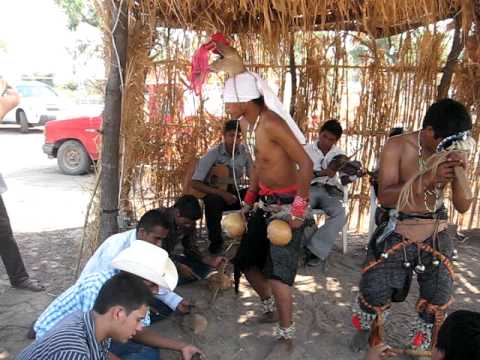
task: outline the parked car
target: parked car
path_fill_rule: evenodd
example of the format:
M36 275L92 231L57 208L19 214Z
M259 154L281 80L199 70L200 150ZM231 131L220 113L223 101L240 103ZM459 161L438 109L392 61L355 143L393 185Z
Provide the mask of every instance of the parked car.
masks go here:
M45 138L45 142L43 146L43 151L51 158L57 158L57 162L60 169L64 174L73 175L79 175L87 173L91 169L92 163L98 160L99 156L99 147L101 137L99 131L102 124L102 116L94 117L83 117L61 120L49 121L45 126L44 132Z
M16 124L20 125L20 132L25 133L29 131L29 127L45 125L48 121L56 119L62 109L62 102L60 98L53 88L44 83L36 81L24 81L16 84L12 87L21 95L20 103L14 108L7 113L3 119L2 123L7 124Z

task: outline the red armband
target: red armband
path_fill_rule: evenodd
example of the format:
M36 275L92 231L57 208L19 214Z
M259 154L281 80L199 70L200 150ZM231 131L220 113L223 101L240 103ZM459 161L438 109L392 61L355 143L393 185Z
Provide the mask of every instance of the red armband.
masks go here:
M303 218L305 214L306 210L308 206L308 201L298 195L296 196L295 196L294 200L291 206L291 215L295 217Z
M248 189L244 197L244 202L248 205L252 206L255 202L257 198L258 194L259 193L249 190Z

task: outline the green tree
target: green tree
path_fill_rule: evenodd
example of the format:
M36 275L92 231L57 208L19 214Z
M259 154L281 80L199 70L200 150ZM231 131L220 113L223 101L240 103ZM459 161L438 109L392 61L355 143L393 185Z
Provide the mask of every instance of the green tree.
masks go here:
M68 17L69 21L68 26L70 30L76 30L80 23L85 23L95 27L99 27L99 20L98 15L94 6L92 0L55 0L55 3L62 8Z

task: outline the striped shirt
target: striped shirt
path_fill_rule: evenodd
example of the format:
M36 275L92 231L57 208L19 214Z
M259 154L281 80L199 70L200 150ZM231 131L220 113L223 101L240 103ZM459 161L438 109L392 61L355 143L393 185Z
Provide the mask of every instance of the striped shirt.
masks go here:
M82 278L56 298L39 317L34 326L37 340L41 338L62 319L68 315L76 311L88 312L93 309L94 303L101 288L105 282L116 274L119 270L112 270L103 272L93 273ZM143 322L145 326L150 326L150 321L148 312Z
M108 353L109 339L98 342L95 336L95 323L92 311L85 312L77 311L66 317L55 326L40 339L35 341L26 348L17 356L16 360L42 360L46 359L53 360L99 360L108 359Z

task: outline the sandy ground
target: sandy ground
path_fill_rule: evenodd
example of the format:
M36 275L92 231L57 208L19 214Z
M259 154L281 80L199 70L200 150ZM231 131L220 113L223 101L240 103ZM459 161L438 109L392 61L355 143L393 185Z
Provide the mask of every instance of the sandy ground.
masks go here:
M350 324L351 308L358 289L359 270L364 254L363 245L364 237L349 235L354 248L347 256L335 251L330 258L326 276L322 275L314 268L301 268L297 277L295 288L295 320L298 332L297 346L292 354L286 355L274 354L273 325L259 324L256 317L260 310L259 300L242 278L240 295L235 295L233 289L224 291L219 294L214 304L209 303L213 295L203 281L178 288L177 292L196 304L195 312L204 315L208 320L207 330L197 335L183 326L181 316L177 315L154 325L161 333L193 343L201 347L211 360L230 359L242 360L279 359L320 359L359 360L363 355L350 352L347 345L354 332ZM57 231L16 234L26 263L30 265L31 273L46 283L48 291L37 294L11 289L4 273L0 270L0 346L14 355L30 342L24 337L30 324L55 296L72 283L81 229L67 229ZM465 309L478 310L480 306L480 281L478 277L480 270L480 249L478 237L474 235L464 244L459 244L460 259L457 263L458 278L456 284L454 309ZM390 344L400 345L409 332L408 323L415 318L413 309L419 291L414 280L410 295L405 303L395 305L386 329ZM178 354L164 350L162 359L179 359Z
M7 208L11 221L13 230L17 232L34 232L79 227L83 225L86 206L90 196L90 190L93 186L94 175L74 176L62 175L57 165L56 159L50 159L43 153L42 148L44 141L43 130L39 128L31 129L28 134L19 134L18 127L2 125L0 129L0 171L4 177L9 189L2 197Z
M55 161L44 158L41 152L42 134L38 132L24 136L17 134L16 129L6 133L0 129L1 169L6 176L10 189L5 198L12 220L17 241L31 275L45 282L47 289L44 293L32 293L11 288L2 266L0 266L0 347L9 352L12 357L30 342L25 335L30 325L55 296L71 285L77 257L83 220L83 213L89 195L84 191L91 185L92 177L67 177L59 173ZM358 289L359 269L364 257L365 236L349 234L350 252L345 256L335 250L329 260L326 276L322 275L314 268L301 268L295 284L295 319L298 333L295 350L288 355L276 353L272 335L273 325L258 324L256 316L260 309L259 300L242 278L240 295L235 295L232 289L220 293L214 304L209 303L212 295L205 283L201 282L178 288L178 292L196 304L195 311L208 318L208 326L202 334L196 334L181 325L182 319L177 315L154 325L162 333L194 343L203 349L210 359L258 360L263 359L323 359L356 360L361 359L363 355L350 352L347 345L354 332L350 324L351 309ZM478 232L472 232L468 242L457 245L461 257L457 263L456 302L451 309L466 308L476 310L480 309L480 245ZM414 280L411 293L406 302L395 306L386 328L390 344L400 345L408 335L409 324L415 317L413 308L419 291ZM161 359L178 359L180 355L164 350Z

